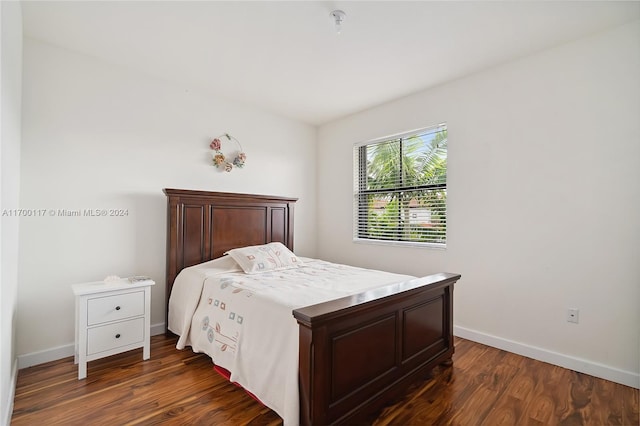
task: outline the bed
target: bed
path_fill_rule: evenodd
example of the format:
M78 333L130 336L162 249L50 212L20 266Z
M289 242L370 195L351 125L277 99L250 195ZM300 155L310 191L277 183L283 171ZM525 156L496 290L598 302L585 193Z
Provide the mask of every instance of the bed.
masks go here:
M355 423L366 419L404 391L409 384L425 376L438 364L450 365L453 353L453 287L460 274L439 273L421 278L411 277L380 286L362 284L362 291L335 299L293 308L285 312L286 320L293 324L290 332L297 341L297 372L293 363L293 373L297 378L296 393L287 392L296 397L295 411L289 410L283 418L286 424L336 424ZM228 256L220 259L228 250L279 242L293 252L295 198L173 189L164 189L167 199L167 326L169 322L169 300L177 275L186 268L179 281L187 274L212 274L210 269L222 268ZM301 259L320 268L334 268L314 259ZM209 326L199 318L193 322ZM234 275L224 275L223 279L232 280ZM204 299L214 303L213 296ZM226 274L239 273L225 270Z

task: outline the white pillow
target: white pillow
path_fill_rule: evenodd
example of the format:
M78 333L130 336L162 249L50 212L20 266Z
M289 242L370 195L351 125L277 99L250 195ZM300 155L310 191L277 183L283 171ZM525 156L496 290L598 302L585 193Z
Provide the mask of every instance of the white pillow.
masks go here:
M254 274L266 272L296 268L304 266L303 262L292 252L280 242L273 242L268 244L239 248L230 250L225 253L232 257L247 274Z

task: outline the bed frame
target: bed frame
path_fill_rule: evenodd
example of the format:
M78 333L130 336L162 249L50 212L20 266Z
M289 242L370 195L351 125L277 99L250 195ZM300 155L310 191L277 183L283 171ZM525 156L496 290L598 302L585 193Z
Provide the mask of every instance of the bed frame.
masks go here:
M404 392L410 383L427 376L437 364L451 365L453 352L453 287L460 274L440 273L402 283L390 285L348 297L294 310L293 314L299 325L299 357L300 423L306 425L357 423L366 419ZM229 249L278 241L293 249L293 213L295 198L172 189L164 189L167 199L167 260L166 289L167 307L172 285L177 275L183 268L219 257Z

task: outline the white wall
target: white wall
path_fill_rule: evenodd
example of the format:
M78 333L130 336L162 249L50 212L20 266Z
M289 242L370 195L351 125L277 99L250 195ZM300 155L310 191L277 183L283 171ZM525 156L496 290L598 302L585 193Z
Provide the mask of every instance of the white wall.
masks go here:
M26 38L24 48L24 75L21 204L23 208L45 209L45 216L21 219L19 308L17 349L22 366L49 359L60 345L59 356L68 354L74 338L74 302L70 284L101 279L110 274L125 276L144 273L158 282L152 291L152 325L164 322L165 281L166 199L162 191L164 187L277 195L297 197L295 225L295 249L300 255L315 256L315 153L316 131L313 127L159 80ZM210 138L228 132L241 142L248 158L244 169L234 169L231 173L220 172L212 166L209 147ZM49 209L127 209L127 217L50 217ZM49 355L38 358L37 351L52 350Z
M561 365L635 386L640 386L640 264L638 256L640 228L640 21L548 50L346 118L320 127L318 146L318 255L325 259L400 272L422 275L444 270L463 274L455 292L455 325L458 334ZM446 251L356 244L352 243L352 151L353 143L447 121L449 142L448 199L448 241ZM565 314L568 307L580 309L580 324L566 323Z
M20 150L21 136L22 25L21 3L17 2L0 2L1 56L0 156L0 184L1 188L0 205L0 212L10 211L19 207ZM15 344L18 271L18 220L16 216L3 215L0 224L0 398L0 424L8 424L11 416L17 371Z

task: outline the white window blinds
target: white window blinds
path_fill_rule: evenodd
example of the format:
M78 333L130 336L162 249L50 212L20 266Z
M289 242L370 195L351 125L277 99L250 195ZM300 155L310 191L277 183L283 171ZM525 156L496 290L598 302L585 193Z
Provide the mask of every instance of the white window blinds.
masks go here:
M375 141L359 144L354 147L354 240L361 241L417 244L444 247L446 243L446 208L447 186L446 181L447 159L447 129L445 123L441 125Z

